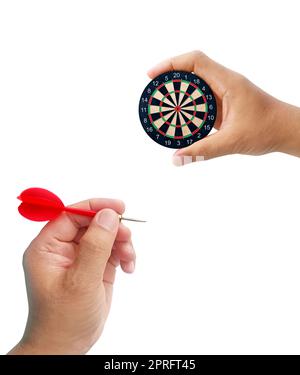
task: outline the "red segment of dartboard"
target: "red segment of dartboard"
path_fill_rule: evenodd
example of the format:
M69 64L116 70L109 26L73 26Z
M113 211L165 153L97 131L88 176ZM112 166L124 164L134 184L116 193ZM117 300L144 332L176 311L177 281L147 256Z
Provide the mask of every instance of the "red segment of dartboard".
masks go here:
M144 90L141 96L139 106L139 114L141 123L148 136L158 143L166 147L173 148L182 148L202 139L210 132L216 119L217 111L216 101L213 93L208 84L202 79L193 73L178 71L172 71L160 75L151 81Z

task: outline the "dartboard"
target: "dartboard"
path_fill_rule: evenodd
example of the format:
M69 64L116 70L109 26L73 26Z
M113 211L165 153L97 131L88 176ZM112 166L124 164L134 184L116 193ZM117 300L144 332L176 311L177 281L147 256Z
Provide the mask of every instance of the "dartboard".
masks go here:
M181 71L170 71L158 76L148 84L142 94L139 105L139 110L140 120L145 131L154 141L166 147L173 148L182 148L190 145L206 136L212 129L215 121L217 112L216 101L213 92L205 81L193 73Z

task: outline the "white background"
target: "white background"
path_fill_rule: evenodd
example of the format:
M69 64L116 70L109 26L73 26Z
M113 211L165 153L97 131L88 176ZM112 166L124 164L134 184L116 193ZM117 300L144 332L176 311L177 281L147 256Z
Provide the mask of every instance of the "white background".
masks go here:
M300 303L299 192L300 188L299 159L281 154L273 154L262 157L229 156L180 168L174 167L171 162L172 150L157 145L144 132L138 119L138 102L140 94L148 82L146 70L164 58L200 48L217 61L244 74L267 91L283 100L300 105L299 5L297 1L150 1L25 1L1 0L0 5L0 112L1 202L0 291L1 299L0 322L0 352L5 353L21 338L27 315L27 304L21 262L23 250L43 225L27 221L18 215L16 197L21 190L33 186L45 187L55 192L68 204L90 197L103 196L122 198L126 202L128 215L148 219L148 224L131 224L138 259L136 273L131 275L118 274L112 309L104 333L91 352L116 354L135 353L198 353L203 354L300 353Z

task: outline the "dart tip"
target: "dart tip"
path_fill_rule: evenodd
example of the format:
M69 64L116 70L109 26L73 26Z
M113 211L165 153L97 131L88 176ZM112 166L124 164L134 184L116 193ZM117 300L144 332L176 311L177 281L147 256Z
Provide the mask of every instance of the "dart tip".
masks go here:
M148 221L137 219L131 218L125 217L124 218L121 214L120 217L120 221L122 220L136 222L145 223Z

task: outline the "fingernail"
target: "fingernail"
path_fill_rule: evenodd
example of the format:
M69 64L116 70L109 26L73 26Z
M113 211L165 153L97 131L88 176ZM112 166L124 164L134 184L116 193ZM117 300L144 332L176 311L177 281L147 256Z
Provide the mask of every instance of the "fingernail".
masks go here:
M135 268L135 264L132 260L129 264L128 262L127 269L127 271L130 273L134 272Z
M175 155L172 160L174 165L178 167L184 165L182 164L183 162L183 158L181 156L177 156Z
M202 156L192 156L184 155L180 156L178 155L174 155L173 158L173 164L176 166L181 166L192 163L193 162L203 161L204 159L204 157Z
M113 210L109 209L104 209L97 214L96 221L98 225L105 229L109 231L115 231L119 224L119 216Z

